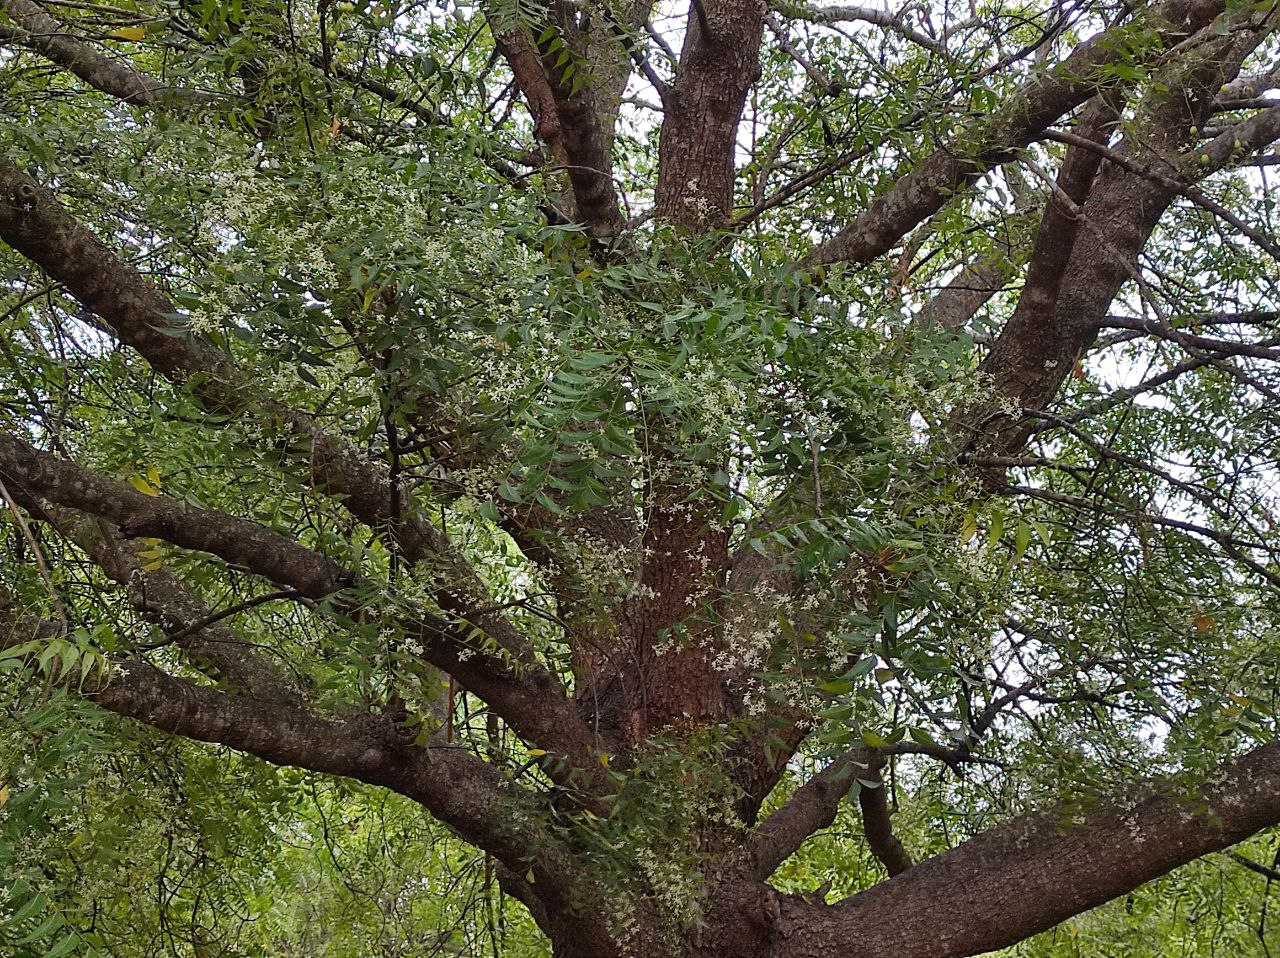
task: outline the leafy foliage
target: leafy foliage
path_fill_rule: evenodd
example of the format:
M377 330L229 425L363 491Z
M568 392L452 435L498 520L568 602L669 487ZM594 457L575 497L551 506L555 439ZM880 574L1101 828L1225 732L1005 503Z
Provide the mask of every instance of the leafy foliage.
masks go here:
M738 751L756 735L776 782L768 811L852 748L889 756L883 781L853 773L849 800L770 879L778 891L844 900L883 877L857 808L859 790L885 789L898 836L917 858L939 853L1030 807L1093 805L1141 775L1205 776L1230 756L1276 738L1276 265L1188 192L1178 193L1052 405L1036 411L1000 395L984 356L1016 317L1039 212L1057 196L1033 171L1064 161L1061 142L1020 140L885 258L808 274L796 261L950 142L977 149L1036 70L1035 50L1066 52L1121 14L1096 4L1068 14L990 3L924 48L908 32L825 29L815 11L777 9L803 28L765 49L743 133L733 212L709 232L651 218L661 135L634 88L605 90L609 62L660 56L639 24L608 30L612 60L538 4L126 3L48 5L75 38L168 90L146 111L49 64L29 40L4 49L2 148L173 305L151 325L193 353L210 348L246 375L228 385L206 370L163 377L62 283L10 247L0 248L0 421L8 433L161 500L248 519L351 571L341 590L316 601L293 589L269 595L252 571L155 537L136 543L137 570L114 575L85 542L100 531L22 489L5 490L4 609L66 628L0 649L0 947L18 955L545 955L535 918L502 889L539 883L490 853L476 850L403 794L160 736L90 704L123 663L146 663L197 686L255 700L183 641L224 619L176 627L135 595L139 581L174 575L199 608L227 610L235 639L285 673L317 714L385 718L415 747L463 751L516 784L528 802L503 814L572 849L585 875L617 899L610 929L629 929L637 903L651 904L674 936L698 930L708 910L706 866L755 824ZM1008 955L1268 953L1273 835L1241 848L1261 872L1219 855L1010 949ZM641 728L627 755L600 749L591 768L515 732L501 708L433 663L425 621L463 634L458 662L544 667L599 729L637 662L701 661L737 711ZM610 141L629 228L613 247L563 214L577 185L514 66L516 43L530 45L556 99L622 115ZM1138 18L1098 81L1130 96L1115 125L1135 135L1168 86L1159 31ZM332 436L387 473L391 513L373 522L314 477ZM966 263L992 260L1005 277L962 324L924 324L925 307ZM1219 204L1270 227L1275 198L1244 167L1211 171ZM961 446L974 410L992 409L982 424L1027 413L1031 437L1009 456ZM451 548L407 557L410 520ZM623 11L591 3L580 22L617 24ZM664 576L688 585L673 612L661 604ZM703 545L663 539L696 519ZM598 803L580 800L595 776L610 786ZM529 642L523 661L494 620ZM236 398L210 402L211 382Z

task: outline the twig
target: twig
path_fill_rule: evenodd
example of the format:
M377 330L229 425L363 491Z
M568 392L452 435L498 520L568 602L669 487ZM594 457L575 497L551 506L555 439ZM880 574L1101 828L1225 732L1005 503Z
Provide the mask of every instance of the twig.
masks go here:
M150 651L178 643L212 625L241 612L272 601L290 599L311 605L311 601L291 588L261 595L236 604L199 620L171 634L163 641L135 647L140 651Z
M42 579L58 613L61 624L66 634L71 631L67 615L54 586L42 552L22 512L4 483L0 480L0 492L11 511L24 538L31 549Z

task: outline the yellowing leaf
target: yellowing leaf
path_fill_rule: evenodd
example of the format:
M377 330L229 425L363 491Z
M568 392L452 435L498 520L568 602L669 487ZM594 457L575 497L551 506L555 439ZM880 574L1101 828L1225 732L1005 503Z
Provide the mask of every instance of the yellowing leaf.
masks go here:
M543 756L547 754L546 750L540 749L528 749L528 755L535 757Z
M146 478L151 484L157 488L160 488L162 484L158 470L155 466L148 466L146 472Z
M0 787L0 808L4 807L8 800L10 795L10 790L8 785Z
M131 476L128 481L130 485L143 494L152 497L158 497L159 493L146 479L141 476Z
M136 42L141 41L146 38L146 31L142 27L134 26L124 26L111 31L107 36L117 39Z
M599 757L600 764L605 768L609 768L609 754L602 752Z

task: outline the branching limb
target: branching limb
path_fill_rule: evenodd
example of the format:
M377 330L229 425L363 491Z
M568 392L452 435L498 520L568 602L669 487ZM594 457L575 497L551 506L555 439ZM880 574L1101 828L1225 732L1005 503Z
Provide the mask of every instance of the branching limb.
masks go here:
M250 647L241 636L211 614L202 600L173 572L163 567L147 569L138 554L140 544L126 540L112 523L34 501L26 505L78 545L105 574L124 589L125 598L136 611L166 632L167 640L182 650L195 666L260 700L300 701L300 690L282 669Z
M864 829L870 850L892 877L912 867L912 860L899 839L893 834L885 786L881 773L887 756L895 754L924 753L951 763L967 761L967 755L961 752L899 744L883 748L859 747L837 758L798 789L785 804L766 819L754 832L748 845L747 874L758 880L764 880L811 836L834 821L841 801L852 788L857 787Z
M1140 13L1134 22L1112 28L1080 45L1065 60L1037 75L976 129L970 130L926 158L838 234L817 247L798 264L805 269L841 262L865 263L883 254L917 225L934 213L958 190L973 184L985 171L1007 160L1042 133L1047 127L1114 82L1113 66L1131 54L1126 38L1160 20L1158 14Z
M496 44L506 61L535 121L535 135L549 148L555 167L566 175L573 203L573 216L584 224L592 237L603 243L612 243L623 230L624 218L614 182L611 152L615 106L629 71L628 56L590 56L598 52L569 18L549 25L546 38L530 38L521 25L508 25L490 17ZM607 41L603 49L618 53L612 24L602 25Z
M873 767L883 763L883 758L869 748L858 748L835 760L798 789L788 802L762 822L751 838L748 866L751 877L764 880L812 835L834 821L840 802L860 776L870 778Z
M1149 178L1185 197L1212 214L1228 223L1242 234L1250 238L1275 259L1280 260L1280 243L1246 223L1238 216L1208 196L1196 186L1182 181L1177 177L1112 149L1086 136L1066 132L1048 131L1044 138L1069 144L1079 149L1090 151L1134 173ZM1280 124L1275 128L1280 131Z
M170 87L135 70L125 62L102 55L87 44L71 37L61 23L47 13L41 5L31 0L0 0L0 6L17 27L0 24L0 42L27 47L74 74L90 86L133 105L152 108L183 103L194 104L212 99L209 95Z
M780 15L793 20L801 20L817 24L828 24L852 21L858 21L881 27L900 36L934 53L945 54L946 50L943 43L914 28L903 18L883 9L857 5L825 6L817 9L800 3L780 2L773 5Z
M799 897L781 897L777 904L779 926L789 929L785 954L815 954L842 942L840 953L851 956L893 955L908 958L973 955L1011 945L1085 910L1115 898L1195 858L1228 847L1280 821L1280 745L1270 743L1223 767L1208 782L1191 789L1154 781L1135 788L1129 795L1034 815L995 828L898 876L833 906L818 905ZM930 915L931 935L919 936L916 923L921 913Z
M104 319L120 340L138 351L158 372L175 381L201 377L193 391L210 408L239 410L252 405L260 415L284 424L291 433L304 440L309 481L319 490L338 497L347 510L374 529L386 528L392 520L391 483L386 471L341 440L324 432L310 417L261 398L227 355L206 343L175 335L169 318L178 309L67 214L52 196L15 168L0 163L0 237L63 284L85 306ZM590 776L599 776L595 737L523 637L501 616L476 574L405 493L398 525L399 545L409 562L427 558L445 566L447 587L439 595L440 606L493 638L501 648L501 657L476 655L465 642L455 641L453 627L437 617L424 619L422 638L441 640L428 650L438 665L503 713L515 729L525 729L531 740L585 764Z
M147 496L125 483L115 481L37 449L11 435L0 433L0 475L28 496L47 499L64 506L107 518L117 525L127 538L148 537L161 539L186 548L212 553L232 565L243 567L312 599L326 598L353 583L354 577L332 560L258 524L213 510L190 507L167 496Z
M114 663L105 677L94 673L83 681L67 675L71 687L106 709L168 733L245 752L274 764L347 777L388 788L421 803L431 814L521 874L532 870L542 900L561 907L581 872L529 813L531 797L505 779L498 768L459 748L414 746L385 717L369 715L341 718L325 715L297 705L232 695L176 677L137 660ZM34 639L55 637L61 630L55 625L21 615L12 609L0 609L0 649L10 648Z
M1084 204L1076 204L1067 194L1061 205L1084 224L1052 284L1056 290L1037 308L1018 308L983 361L983 370L993 378L999 400L976 408L964 416L962 443L999 456L1015 453L1030 435L1026 418L1006 415L998 407L1001 402L1032 410L1043 408L1058 392L1084 349L1094 340L1099 325L1124 283L1139 277L1137 258L1178 191L1162 180L1145 177L1117 164L1105 163ZM1137 106L1138 125L1115 150L1122 155L1135 156L1146 168L1177 159L1211 109L1213 93L1236 73L1248 53L1268 36L1277 14L1273 11L1260 21L1233 13L1224 14L1227 25L1237 27L1224 38L1213 34L1211 24L1189 63L1179 62L1161 74L1168 79ZM1275 129L1263 121L1250 128L1253 139L1280 133L1280 112L1276 110ZM1079 143L1071 146L1083 164L1087 151ZM1205 170L1212 170L1219 154L1211 150Z

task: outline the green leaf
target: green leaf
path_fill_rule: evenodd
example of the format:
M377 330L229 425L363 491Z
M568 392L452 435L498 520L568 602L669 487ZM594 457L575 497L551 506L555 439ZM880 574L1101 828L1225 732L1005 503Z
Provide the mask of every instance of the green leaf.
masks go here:
M1022 558L1029 544L1032 530L1029 524L1024 521L1019 521L1017 525L1013 561L1015 563L1019 562Z

